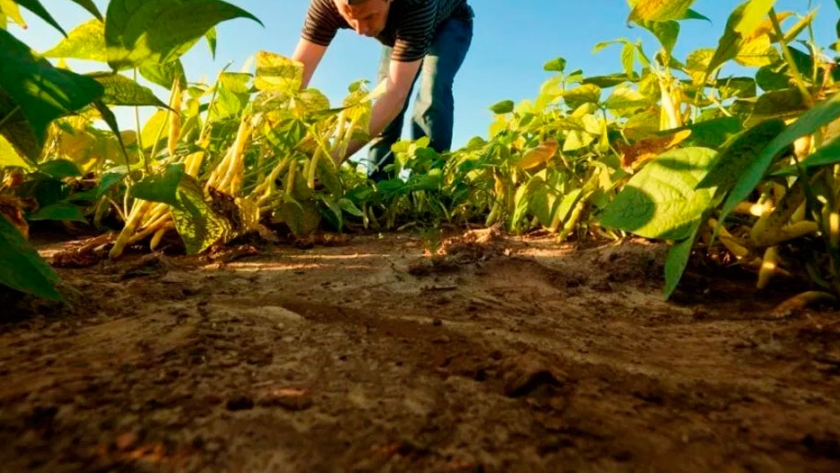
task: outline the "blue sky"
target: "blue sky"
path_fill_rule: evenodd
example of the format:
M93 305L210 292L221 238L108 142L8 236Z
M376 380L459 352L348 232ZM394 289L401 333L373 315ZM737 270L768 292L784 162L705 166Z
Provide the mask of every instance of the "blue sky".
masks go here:
M625 37L632 40L643 38L651 55L655 49L652 37L641 28L627 26L626 19L629 9L625 0L469 0L476 14L473 44L455 84L456 114L454 148L463 145L473 136L486 136L492 116L487 107L500 100L509 99L516 101L535 97L541 84L551 76L541 69L545 62L560 55L568 60L568 70L581 69L588 75L619 72L619 48L615 47L593 54L593 46L599 42ZM248 57L261 50L290 56L295 47L309 2L305 0L227 0L260 17L265 27L243 18L224 23L218 29L219 42L216 58L212 59L205 43L201 42L183 58L189 79L214 78L220 69L232 61L232 70L239 70ZM343 98L348 84L358 78L374 81L381 47L374 39L359 37L349 30L342 30L328 51L311 84L325 93L335 104ZM682 32L674 54L680 59L698 47L715 47L731 10L741 2L736 0L697 0L693 7L713 21L682 21ZM802 13L812 8L820 9L814 29L821 44L827 45L836 40L835 25L840 15L834 0L777 0L777 11L793 10ZM28 13L30 25L26 31L10 25L11 31L38 51L45 51L58 42L62 36ZM84 10L65 0L45 0L44 4L65 28L69 29L90 18ZM104 65L72 62L71 66L83 72L106 69ZM119 115L122 127L131 127L134 123L125 120L133 113L123 109ZM97 0L97 4L105 11L107 1Z

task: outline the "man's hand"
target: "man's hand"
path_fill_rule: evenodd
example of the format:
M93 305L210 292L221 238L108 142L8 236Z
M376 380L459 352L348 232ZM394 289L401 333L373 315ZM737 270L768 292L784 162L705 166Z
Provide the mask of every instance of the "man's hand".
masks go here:
M422 60L410 62L390 61L389 76L386 80L386 91L373 105L371 118L368 132L370 137L378 137L383 131L396 117L402 109L409 95L414 80L418 73ZM338 154L338 150L334 153L333 160L339 165L366 145L368 141L352 140L343 156Z

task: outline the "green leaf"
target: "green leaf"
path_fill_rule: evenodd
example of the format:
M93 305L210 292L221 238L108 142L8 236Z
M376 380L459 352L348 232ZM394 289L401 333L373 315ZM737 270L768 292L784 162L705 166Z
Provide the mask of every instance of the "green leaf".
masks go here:
M31 164L27 162L24 158L19 155L9 141L0 134L0 172L5 168L10 168L15 167L27 170L31 170L32 168Z
M64 298L56 288L59 277L41 257L31 244L24 237L4 216L0 215L0 283L15 290L50 300L60 301Z
M132 79L116 73L95 73L87 75L93 78L103 86L105 91L101 101L107 105L124 106L155 106L164 108L168 108L149 88L142 86Z
M87 220L79 207L69 202L59 202L39 209L36 213L29 216L27 220L36 221L43 221L47 220L60 221L74 221L88 224Z
M808 169L818 167L822 167L834 165L840 162L840 135L833 139L824 145L812 154L803 159L799 164L803 169ZM789 166L773 173L774 176L798 176L798 171L796 166Z
M498 115L510 113L514 110L515 106L514 102L511 100L503 100L491 106L490 109L493 113Z
M632 9L627 22L635 22L650 21L663 22L672 20L685 19L689 12L689 7L693 4L695 0L629 0Z
M178 59L164 64L148 64L140 67L139 72L145 79L170 91L177 77L183 90L187 86L186 77L182 62Z
M751 34L757 28L773 6L776 0L747 0L736 8L728 19L724 34L720 39L714 55L707 68L707 74L711 75L713 71L729 60L736 58Z
M72 1L88 11L96 18L101 21L104 20L101 13L93 1L94 0L70 0Z
M81 177L82 175L76 164L71 161L64 159L57 159L53 160L47 161L39 165L39 171L56 179L64 179L70 177Z
M686 20L704 20L710 23L712 23L711 19L704 15L692 9L688 9L685 15L679 19Z
M94 80L68 71L55 68L45 59L34 54L26 45L4 30L0 30L0 64L3 64L3 72L0 76L0 86L20 108L28 120L39 146L44 142L49 124L55 119L84 107L104 94L104 88Z
M603 88L609 88L627 82L638 82L638 77L630 76L624 73L617 73L609 75L588 77L583 80L583 84L591 84Z
M179 201L178 190L185 174L185 165L182 163L175 163L167 166L161 174L147 176L135 184L131 188L133 197L147 201L164 203L173 206L179 206Z
M680 30L680 26L677 21L671 20L672 21L658 22L646 22L641 26L643 26L656 36L669 56L671 55L675 46Z
M115 186L120 183L125 176L125 174L117 172L106 172L101 177L96 191L95 198L97 200L103 197L107 193Z
M238 73L224 72L219 77L216 101L211 111L211 115L214 120L218 120L229 117L238 117L245 109L248 105L250 100L250 90L249 83L251 79L251 75L246 73Z
M567 62L564 58L559 57L545 63L544 68L545 71L554 72L558 72L562 73L565 69Z
M341 198L338 202L339 207L345 212L353 216L360 218L364 218L365 214L350 200L346 198Z
M61 35L67 36L67 34L64 30L38 0L13 0L17 3L30 11L55 28L63 34Z
M216 28L212 28L205 34L205 40L206 38L211 54L211 56L214 60L216 56L217 44L217 32Z
M646 238L682 240L690 235L692 227L712 201L713 189L695 189L697 183L705 176L716 153L713 149L694 147L668 151L649 162L641 171L632 177L625 187L607 207L601 218L602 225L630 232Z
M291 231L296 235L306 235L311 233L317 229L321 221L321 215L314 200L310 199L300 200L296 200L288 194L283 194L283 200L275 212L275 216L288 225Z
M231 232L232 226L226 218L214 212L205 199L204 190L200 183L189 175L184 175L177 191L178 205L172 207L171 210L176 229L184 242L188 256L201 253L217 242L223 241Z
M212 28L221 22L238 18L249 18L262 25L259 19L241 8L220 0L110 0L105 21L105 37L109 64L115 70L129 69L151 63L156 64L165 63L175 60L185 53Z
M732 98L749 98L757 96L757 85L755 79L748 77L734 77L730 78L717 80L716 85L721 95L720 98L724 100Z
M747 198L761 181L774 160L797 139L803 136L812 134L819 129L840 117L840 94L836 94L828 100L821 102L805 113L768 144L757 158L751 161L744 173L740 175L737 183L724 204L720 221L724 219L738 204Z
M707 175L697 184L697 188L709 188L716 187L718 195L724 195L732 189L738 180L749 167L766 145L783 132L786 126L783 120L773 119L761 123L754 127L748 129L731 138L723 147Z
M742 120L736 117L721 117L692 124L683 128L669 130L669 133L676 132L686 129L691 131L691 135L682 143L684 146L703 147L719 149L732 137L743 130Z
M43 54L45 57L58 58L70 58L103 62L107 62L107 57L105 45L105 27L101 20L93 19L78 26L70 31L69 35Z
M740 100L735 104L754 103L747 124L748 126L772 118L780 118L789 119L799 116L808 109L800 91L794 88L766 92L753 101Z
M688 264L699 230L705 220L703 217L696 220L691 229L688 237L675 243L669 250L666 258L665 267L665 284L663 292L666 300L670 298L673 293L676 289Z
M625 74L629 76L634 73L636 48L634 44L627 42L623 47L621 53L621 61Z

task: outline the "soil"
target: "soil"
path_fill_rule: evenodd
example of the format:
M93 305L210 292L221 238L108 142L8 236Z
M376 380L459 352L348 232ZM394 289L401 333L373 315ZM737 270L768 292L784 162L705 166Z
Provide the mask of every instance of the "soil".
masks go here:
M670 302L662 298L664 246L632 240L585 249L556 243L550 237L506 237L489 231L456 236L430 251L420 237L409 234L368 235L320 242L306 249L284 244L239 247L208 257L131 253L119 261L58 268L71 304L64 306L5 296L0 324L0 469L4 472L334 472L532 472L827 472L840 470L840 312L819 306L778 314L773 308L802 288L783 281L760 293L754 289L755 279L732 272L712 276L695 266ZM69 265L66 249L83 243L39 241L41 253Z

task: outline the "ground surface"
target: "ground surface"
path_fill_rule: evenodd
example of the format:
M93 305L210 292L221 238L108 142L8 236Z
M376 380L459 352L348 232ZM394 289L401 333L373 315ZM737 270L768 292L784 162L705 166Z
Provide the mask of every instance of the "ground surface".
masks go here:
M637 242L575 251L542 239L495 238L481 233L447 242L445 259L424 258L424 241L410 236L356 237L338 246L319 246L306 250L280 244L224 264L199 258L130 256L119 263L59 271L73 294L74 309L33 306L28 301L6 302L0 327L0 468L3 472L156 471L305 472L372 471L827 472L840 470L840 313L810 309L779 320L768 315L784 294L758 296L750 288L753 282L689 277L673 302L661 301L663 248ZM50 257L61 245L41 246Z

